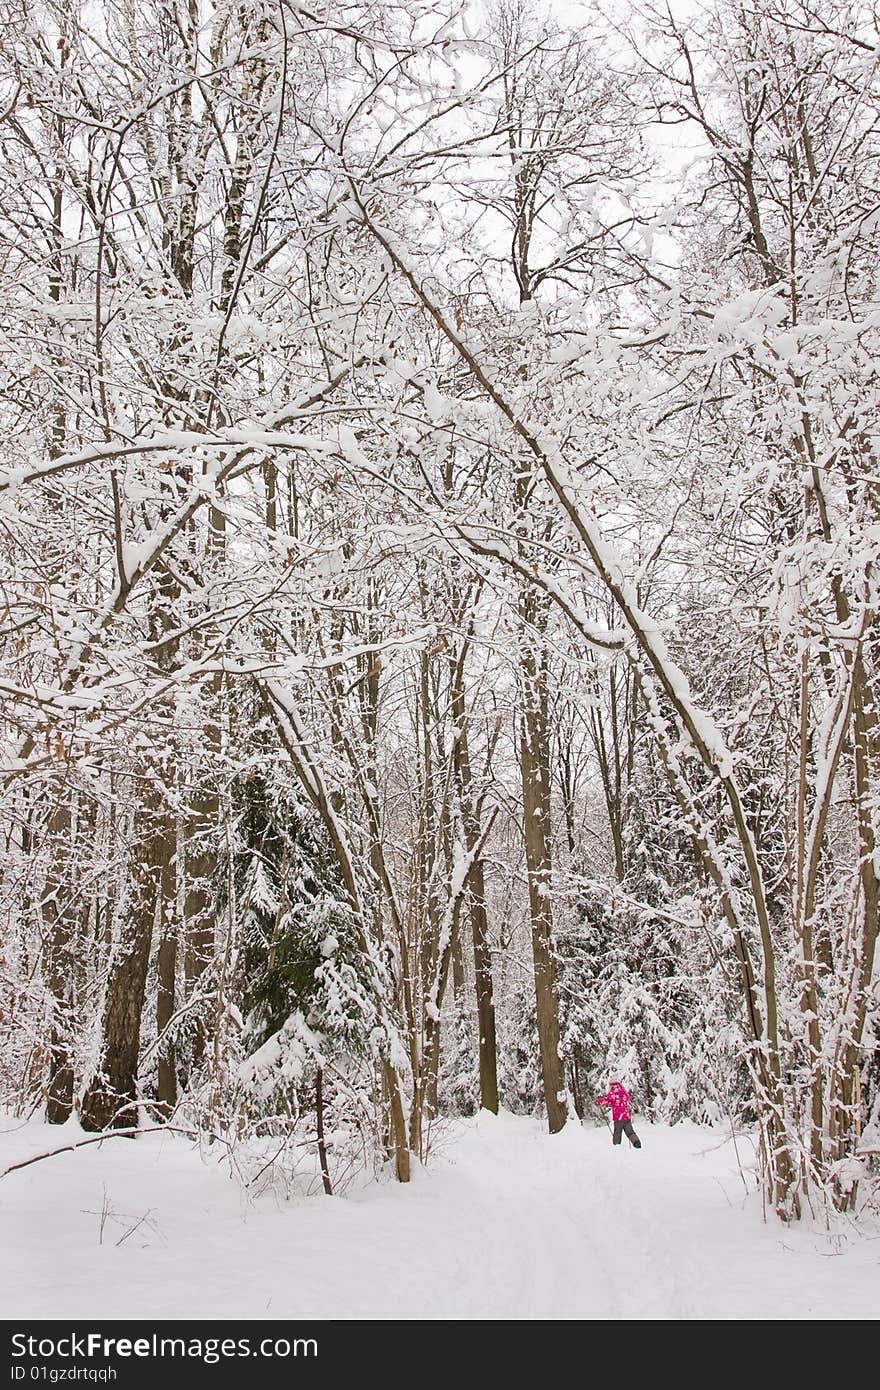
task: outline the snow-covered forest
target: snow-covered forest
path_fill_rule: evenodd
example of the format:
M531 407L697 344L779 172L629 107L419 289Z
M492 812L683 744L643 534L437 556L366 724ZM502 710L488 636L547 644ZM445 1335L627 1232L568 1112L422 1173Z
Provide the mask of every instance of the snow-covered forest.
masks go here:
M880 1073L877 967L880 765L877 561L880 554L880 76L875 8L866 0L737 0L544 7L538 0L3 0L0 57L0 682L1 686L0 1103L11 1117L92 1131L170 1127L226 1152L252 1145L269 1168L305 1154L328 1194L388 1170L406 1184L452 1118L499 1110L540 1117L551 1133L598 1115L593 1098L621 1076L642 1120L753 1134L764 1207L784 1220L878 1209Z

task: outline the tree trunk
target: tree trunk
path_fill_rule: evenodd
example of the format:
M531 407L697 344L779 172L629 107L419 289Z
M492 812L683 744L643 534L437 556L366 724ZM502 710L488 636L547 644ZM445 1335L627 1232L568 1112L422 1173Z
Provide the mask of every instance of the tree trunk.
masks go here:
M317 1140L323 1187L326 1195L333 1195L332 1185L329 1173L324 1127L323 1078L323 1069L318 1066L316 1074L315 1100L316 1104L316 1122Z
M572 1097L578 1119L583 1120L585 1111L583 1089L581 1085L580 1069L577 1055L572 1062L570 1070Z
M878 747L878 722L873 690L865 672L862 654L858 653L855 660L853 715L853 742L857 824L860 854L860 905L856 913L857 926L850 952L852 1015L849 1035L841 1051L836 1073L831 1078L830 1159L841 1159L854 1152L860 1131L861 1090L859 1070L859 1056L863 1043L868 1010L880 918L880 879L877 872L877 839L875 826ZM852 1184L838 1193L837 1204L844 1210L854 1205L858 1186Z
M548 733L546 671L531 649L523 652L522 669L524 696L520 743L520 761L523 801L524 832L532 933L536 1008L542 1079L550 1133L558 1132L566 1124L567 1112L564 1070L560 1052L560 1036L552 939L553 921L549 737Z
M185 998L192 998L204 974L215 961L216 929L215 892L217 868L216 837L220 820L220 801L216 788L209 781L204 781L191 792L188 815L184 827L184 867L186 886L184 898L183 965ZM192 1015L193 1030L189 1064L192 1069L198 1069L204 1058L207 1042L204 1010L198 1008ZM219 727L213 722L205 727L205 757L210 767L220 742Z
M479 1035L479 1068L481 1107L497 1114L499 1106L496 1027L494 1003L492 967L485 896L484 874L482 860L477 859L471 873L471 894L470 905L475 973L475 986Z
M73 1109L74 1071L70 1055L70 1011L73 981L72 974L73 939L75 924L71 901L73 894L72 875L73 821L69 789L59 788L56 793L58 799L46 827L50 864L40 904L44 929L44 975L52 1000L48 1075L46 1083L46 1117L49 1124L63 1124L69 1119Z
M176 923L172 925L160 941L157 966L158 974L156 1012L157 1036L161 1036L174 1014L177 950ZM170 1115L177 1103L177 1081L175 1048L173 1041L167 1040L159 1046L157 1072L157 1100L163 1112Z
M144 809L141 815L137 860L132 869L132 897L130 915L111 964L102 1029L101 1064L84 1097L80 1119L86 1131L128 1127L138 1123L138 1094L137 1079L141 1022L151 944L157 916L164 936L164 914L172 898L169 881L175 845L173 830L159 803L160 793L152 782L144 792Z
M403 1183L410 1181L410 1152L407 1140L407 1132L398 1074L390 1061L385 1061L383 1071L389 1103L395 1159L396 1178Z
M470 875L470 909L473 947L479 1042L479 1067L481 1107L497 1114L499 1106L497 1070L497 1050L492 971L483 861L481 856L474 860ZM457 679L452 694L452 711L456 728L454 751L455 768L458 785L466 850L471 855L480 838L480 830L474 802L462 679Z

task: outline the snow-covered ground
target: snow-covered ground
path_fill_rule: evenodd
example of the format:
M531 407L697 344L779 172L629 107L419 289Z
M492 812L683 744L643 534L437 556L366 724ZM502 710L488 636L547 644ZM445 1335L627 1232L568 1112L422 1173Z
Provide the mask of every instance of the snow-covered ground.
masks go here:
M789 1229L763 1214L752 1182L747 1192L725 1133L683 1124L670 1129L637 1121L644 1147L612 1149L607 1129L572 1125L552 1138L534 1120L484 1114L449 1131L431 1164L406 1188L388 1180L330 1199L322 1195L281 1200L276 1192L248 1198L221 1162L203 1160L187 1140L158 1134L85 1147L11 1173L0 1181L0 1306L9 1318L262 1319L875 1319L880 1311L880 1227L843 1221L833 1232L808 1222ZM0 1120L0 1168L78 1136L71 1125L62 1131L5 1117ZM749 1143L740 1139L740 1155L751 1159Z

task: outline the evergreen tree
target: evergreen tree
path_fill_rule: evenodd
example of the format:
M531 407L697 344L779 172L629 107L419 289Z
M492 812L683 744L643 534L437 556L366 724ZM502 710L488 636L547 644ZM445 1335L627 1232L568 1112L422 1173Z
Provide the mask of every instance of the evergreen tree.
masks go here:
M323 1072L327 1064L352 1074L352 1094L362 1095L371 1089L358 1064L365 1058L375 1019L354 916L323 826L284 776L285 762L269 747L242 772L231 786L234 820L231 863L226 866L225 906L232 891L238 944L233 994L241 1019L238 1075L247 1112L268 1117L281 1111L290 1115L335 1104L337 1086ZM259 724L258 739L268 746L274 740L271 730Z

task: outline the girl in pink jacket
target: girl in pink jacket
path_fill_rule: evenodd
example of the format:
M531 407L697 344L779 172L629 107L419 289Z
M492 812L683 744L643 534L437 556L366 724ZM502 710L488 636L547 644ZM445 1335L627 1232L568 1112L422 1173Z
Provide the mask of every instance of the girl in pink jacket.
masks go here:
M620 1145L622 1133L626 1133L631 1145L637 1149L641 1148L641 1142L632 1125L630 1109L630 1095L620 1081L613 1080L607 1093L597 1098L595 1104L602 1106L610 1106L613 1122L613 1135L612 1144Z

